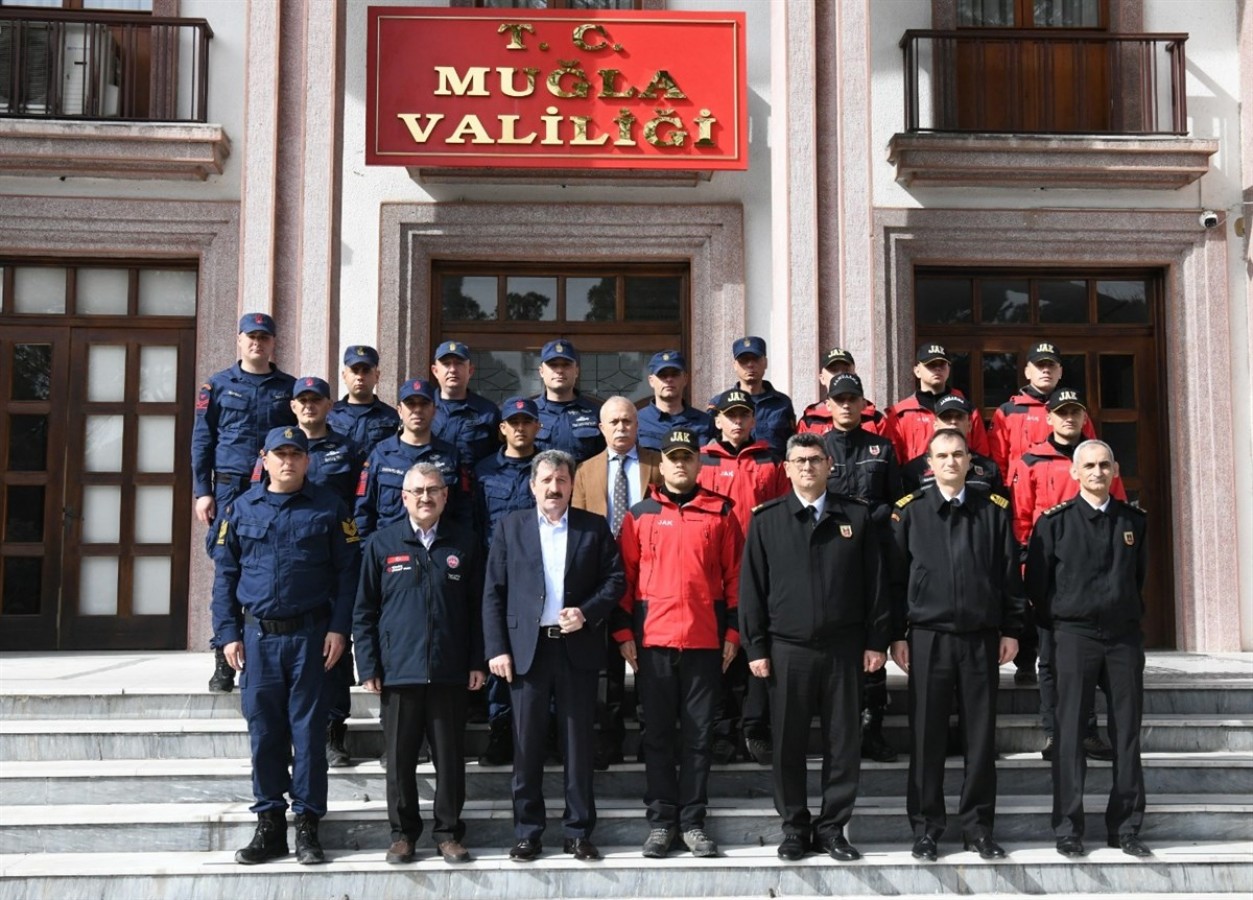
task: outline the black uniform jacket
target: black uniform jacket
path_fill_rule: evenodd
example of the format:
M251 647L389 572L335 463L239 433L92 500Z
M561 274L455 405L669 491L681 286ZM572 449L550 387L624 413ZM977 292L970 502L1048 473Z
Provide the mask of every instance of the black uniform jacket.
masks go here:
M366 542L354 612L353 634L359 679L381 678L385 687L428 684L467 684L470 670L485 670L481 622L482 558L478 537L449 520L441 519L436 528L436 537L428 551L419 540L407 517L373 534Z
M892 557L889 564L892 592L892 626L895 639L904 639L907 628L917 627L956 634L995 630L1004 636L1017 637L1023 629L1025 601L1017 543L1014 538L1008 500L967 483L963 504L956 508L947 503L934 483L900 499L892 513L893 536Z
M903 494L899 464L891 441L859 427L849 432L843 432L834 428L823 435L824 445L832 461L832 468L827 487L829 492L866 501L876 522L886 530L891 505Z
M1142 510L1111 497L1104 513L1079 497L1045 511L1035 525L1029 543L1025 578L1028 593L1043 627L1078 633L1104 640L1119 638L1139 630L1144 610L1141 593L1147 568L1146 517Z
M879 535L865 503L827 493L821 518L816 525L793 490L781 497L763 504L755 510L750 523L741 567L739 604L741 640L749 661L768 658L772 640L821 647L850 629L865 632L865 648L883 652L889 644L888 606Z

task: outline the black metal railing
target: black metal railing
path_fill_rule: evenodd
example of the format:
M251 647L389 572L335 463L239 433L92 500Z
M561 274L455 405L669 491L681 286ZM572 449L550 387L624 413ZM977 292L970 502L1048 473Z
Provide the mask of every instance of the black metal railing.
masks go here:
M1184 34L1114 34L1084 30L1008 29L983 28L955 30L908 30L899 42L904 54L906 132L979 132L1028 134L1187 135Z
M0 117L185 122L207 122L209 43L213 34L207 20L149 16L124 13L0 8Z

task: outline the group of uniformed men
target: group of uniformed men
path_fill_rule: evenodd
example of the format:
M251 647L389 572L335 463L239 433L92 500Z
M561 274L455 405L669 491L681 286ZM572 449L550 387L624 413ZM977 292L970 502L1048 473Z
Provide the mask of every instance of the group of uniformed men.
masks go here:
M464 862L465 732L469 692L487 687L489 738L482 765L513 764L514 860L538 858L546 822L542 765L554 754L564 762L563 850L578 859L596 859L593 771L621 760L626 664L636 673L648 830L642 854L659 858L681 845L698 857L719 854L704 827L710 766L743 754L772 767L783 860L821 851L840 861L861 856L844 835L857 795L861 758L896 759L882 731L888 653L909 678L910 759L906 801L917 859L934 860L946 823L943 780L950 711L956 705L967 768L958 811L964 846L991 860L1006 855L993 838L996 783L994 735L999 666L1016 661L1018 683L1036 683L1037 625L1041 714L1054 781L1053 825L1060 854L1083 856L1085 759L1113 758L1115 773L1106 819L1109 843L1136 857L1151 854L1138 837L1146 799L1139 755L1143 654L1144 513L1126 502L1111 448L1096 440L1080 394L1062 386L1058 349L1041 342L1026 357L1027 385L996 412L990 431L949 379L951 359L941 345L923 344L916 357L917 392L880 413L866 400L852 353L832 348L819 363L825 398L795 419L791 400L766 381L766 342L750 335L731 347L736 383L701 411L685 403L688 368L681 351L658 352L648 364L653 400L640 410L624 396L600 403L578 392L579 354L569 340L551 340L540 352L541 395L492 403L469 389L474 370L466 344L447 340L436 349L431 374L401 381L394 408L378 398L379 354L365 345L345 350L342 400L320 376L289 377L274 365L275 321L261 312L240 319L237 363L201 385L193 441L195 508L216 565L212 607L215 691L232 691L237 672L251 741L258 830L235 859L248 865L287 855L286 798L291 797L299 863L324 862L317 824L326 811L327 767L350 762L344 741L351 683L380 694L392 863L412 861L422 829L415 772L425 740L437 773L432 837L446 862ZM805 756L815 715L822 735L821 807L815 818L807 807ZM1095 688L1106 693L1112 749L1095 734Z

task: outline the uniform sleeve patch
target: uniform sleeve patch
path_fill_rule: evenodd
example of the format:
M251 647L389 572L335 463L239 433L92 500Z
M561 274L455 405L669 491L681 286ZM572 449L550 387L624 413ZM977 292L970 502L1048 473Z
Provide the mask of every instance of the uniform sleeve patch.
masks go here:
M341 522L341 526L347 543L358 543L361 539L355 521L351 519L346 519Z
M916 493L911 493L899 499L895 505L899 508L903 508L905 507L918 497Z
M198 413L202 413L208 410L211 399L212 389L210 383L203 383L199 390L194 410Z
M1003 509L1007 509L1009 506L1009 501L1005 498L998 494L994 493L989 495L993 503Z

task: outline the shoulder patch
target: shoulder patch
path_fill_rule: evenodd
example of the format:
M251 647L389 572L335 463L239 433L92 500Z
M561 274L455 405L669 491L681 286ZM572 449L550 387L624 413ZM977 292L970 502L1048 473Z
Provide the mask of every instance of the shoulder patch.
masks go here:
M996 493L990 493L989 496L990 500L999 507L1006 510L1010 505L1008 500L1004 497Z
M785 494L784 496L766 501L752 508L752 514L756 514L760 512L774 507L778 505L786 499L788 495Z
M361 540L358 529L353 519L341 520L341 528L345 536L345 543L359 543Z
M1057 514L1071 506L1071 501L1066 501L1056 505L1044 511L1041 515L1048 516L1052 516Z
M899 499L894 505L898 508L904 508L913 501L921 496L920 492L916 491Z

